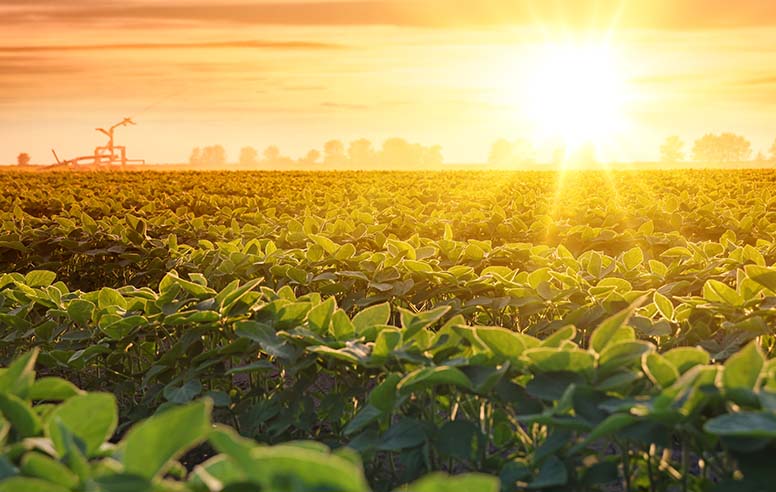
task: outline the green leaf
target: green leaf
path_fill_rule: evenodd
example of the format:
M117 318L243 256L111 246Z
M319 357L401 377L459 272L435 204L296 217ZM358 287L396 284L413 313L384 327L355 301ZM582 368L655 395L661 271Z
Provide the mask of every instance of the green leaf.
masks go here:
M14 359L8 367L4 371L0 371L0 393L11 393L23 399L27 398L30 389L34 383L35 375L34 366L40 349L36 348Z
M98 305L99 309L114 308L126 309L127 305L126 301L122 295L115 289L104 287L99 291L98 298Z
M401 375L393 373L395 374L389 374L383 382L382 382L371 391L368 398L370 404L384 412L391 412L397 399L397 386L401 379Z
M426 475L418 480L395 491L396 492L450 492L454 491L463 492L498 492L500 488L499 478L490 475L475 473L470 473L454 476L450 476L441 472L435 472Z
M207 438L210 428L210 416L212 403L208 398L180 407L170 409L155 415L131 428L121 443L124 450L123 461L126 471L150 479L163 472L168 463Z
M712 279L708 279L704 285L703 290L703 298L709 301L723 303L734 306L743 306L744 300L734 289L719 281Z
M697 347L677 347L662 354L665 359L671 363L679 372L679 374L683 374L696 365L705 365L709 363L710 357L706 351Z
M336 308L336 301L334 297L330 297L325 301L312 308L307 314L307 318L309 327L312 331L318 334L324 334L328 333L329 328L334 311Z
M405 340L408 340L418 332L423 329L431 325L440 319L451 309L450 306L442 306L432 310L414 313L403 308L399 308L401 319L401 324L404 330L403 336Z
M355 327L348 316L342 309L337 309L333 315L330 329L336 340L351 340L355 335Z
M676 367L666 358L658 353L652 352L644 355L642 366L645 372L652 382L661 388L666 388L672 385L679 377L679 372Z
M704 424L704 431L711 434L719 436L754 438L776 438L776 415L764 412L737 412L719 416L711 419Z
M578 349L569 349L541 347L526 350L523 354L532 364L532 369L542 372L552 372L565 371L587 373L592 372L595 360L594 354L584 350Z
M32 451L27 453L22 457L20 469L22 473L28 476L38 478L67 487L69 489L75 488L79 482L79 477L58 461L52 459L40 453Z
M390 303L386 302L378 305L371 306L360 311L353 317L352 322L356 330L356 334L360 334L370 327L377 325L384 325L389 321L391 313Z
M521 337L516 332L499 327L483 327L479 326L473 328L477 337L483 343L496 355L506 361L508 361L514 365L519 365L521 362L520 357L526 348Z
M764 357L756 340L751 342L735 354L726 360L722 377L723 386L727 391L740 389L749 390L753 390L758 380L765 361Z
M627 270L632 270L642 264L644 260L644 256L642 251L640 247L636 246L623 254L623 262Z
M75 299L69 303L67 307L67 311L68 315L72 320L81 325L87 324L91 319L96 306L90 301L83 299Z
M663 317L668 320L673 320L674 314L674 307L670 300L665 296L656 291L653 296L653 300L658 310Z
M400 394L407 394L418 389L433 386L445 384L453 385L466 389L472 389L471 381L468 378L462 371L454 367L446 366L440 366L438 367L426 367L420 368L408 374L398 383L397 388Z
M470 421L462 420L447 421L439 430L434 441L434 447L442 456L451 457L463 460L469 460L474 459L479 448L483 445L484 437L481 432L479 427Z
M66 400L72 396L83 394L83 391L79 390L74 384L61 378L55 377L46 377L36 380L30 389L29 399L34 400L59 401Z
M339 248L339 246L330 239L326 237L319 235L315 234L311 234L307 236L313 241L324 249L327 253L332 255L336 253Z
M20 438L34 437L38 435L42 428L42 424L38 416L27 402L12 394L8 393L0 393L0 412L11 424L13 428Z
M612 341L617 331L624 327L639 306L644 302L645 298L641 297L631 304L630 306L605 320L592 332L590 339L590 348L599 353Z
M56 278L56 274L54 272L41 270L35 270L30 272L25 275L25 284L30 287L46 287L50 285L54 282Z
M93 456L104 442L111 437L116 428L118 421L118 411L115 397L108 393L94 392L71 397L59 406L48 416L46 430L47 435L51 438L57 451L64 455L65 449L64 438L57 428L56 419L78 439L84 443L86 456Z
M585 438L582 442L574 446L570 451L571 454L577 453L589 444L603 437L609 436L620 431L638 420L635 416L623 413L617 413L609 416L594 428Z
M130 316L113 321L104 326L100 322L99 326L101 330L113 340L121 340L130 335L135 329L148 324L148 320L144 316L136 315Z
M24 477L20 477L16 476L0 481L0 492L70 492L70 488L49 481L36 478Z
M768 268L755 265L746 265L744 268L748 277L764 287L776 293L776 268Z
M403 417L393 424L383 436L376 449L384 451L400 451L404 449L413 448L423 444L427 439L424 426L420 421L411 418Z
M163 391L163 396L169 401L176 404L183 404L190 401L202 392L202 386L199 380L195 379L192 379L179 386L167 385Z
M568 480L568 472L563 462L555 456L550 456L542 465L537 476L527 487L527 489L537 489L562 486L566 484Z

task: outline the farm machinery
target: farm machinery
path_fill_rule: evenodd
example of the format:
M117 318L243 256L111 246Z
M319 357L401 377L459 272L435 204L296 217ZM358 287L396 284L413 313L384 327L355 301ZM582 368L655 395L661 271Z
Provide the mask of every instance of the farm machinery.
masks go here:
M145 164L145 160L139 159L127 159L126 146L115 145L114 134L115 130L119 127L133 125L137 124L130 118L124 118L123 120L109 127L107 130L103 128L96 128L96 131L102 133L108 137L107 145L95 147L93 155L81 156L61 161L54 150L52 148L53 153L58 165L65 165L70 167L81 166L96 166L100 167L105 166L109 167L120 164L122 167L128 164Z

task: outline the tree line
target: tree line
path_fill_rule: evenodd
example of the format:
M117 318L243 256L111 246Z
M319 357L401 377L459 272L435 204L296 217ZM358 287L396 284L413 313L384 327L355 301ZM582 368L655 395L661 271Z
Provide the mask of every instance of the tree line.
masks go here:
M696 140L693 145L691 152L691 159L698 162L731 163L749 161L752 156L752 146L750 141L743 136L732 133L713 134L709 133ZM661 162L673 164L682 162L686 160L685 143L679 136L674 135L666 138L660 148ZM769 150L768 155L759 151L754 158L754 162L764 162L771 161L776 162L776 139Z
M303 156L295 159L282 153L278 146L271 144L260 153L255 147L243 147L239 152L238 164L242 166L288 166L297 165L335 167L346 167L351 166L366 167L405 168L434 167L443 164L442 148L438 145L426 146L395 137L387 140L377 149L369 139L359 139L346 144L340 140L331 140L325 143L322 150L312 149ZM206 147L193 149L189 160L189 164L215 166L226 165L228 161L225 149L220 144Z

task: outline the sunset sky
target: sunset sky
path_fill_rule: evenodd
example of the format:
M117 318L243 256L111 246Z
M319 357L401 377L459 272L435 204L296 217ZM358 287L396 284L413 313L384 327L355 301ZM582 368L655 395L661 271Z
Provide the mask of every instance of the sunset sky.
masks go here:
M432 0L284 1L232 0L227 3L204 0L0 0L0 163L13 163L20 151L30 152L33 162L50 163L52 147L64 158L88 153L105 139L93 129L131 116L139 126L119 130L118 139L133 155L155 162L184 162L195 145L223 144L233 160L242 146L279 145L283 153L296 157L334 137L346 141L364 137L379 143L391 135L422 143L442 145L446 162L483 162L496 138L533 140L544 159L558 142L538 123L531 88L544 85L541 59L550 46L605 46L618 80L617 124L601 142L602 160L657 160L660 142L673 133L690 142L707 132L735 131L750 137L755 152L767 149L776 137L776 0ZM554 68L553 77L576 79L590 66L572 61L568 67Z

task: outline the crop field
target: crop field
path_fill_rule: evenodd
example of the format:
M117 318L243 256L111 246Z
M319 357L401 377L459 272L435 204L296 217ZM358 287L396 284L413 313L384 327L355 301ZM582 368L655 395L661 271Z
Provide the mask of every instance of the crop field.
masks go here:
M770 491L776 485L776 171L675 171L635 172L352 172L0 173L0 389L0 492L241 491L417 492L614 491Z

